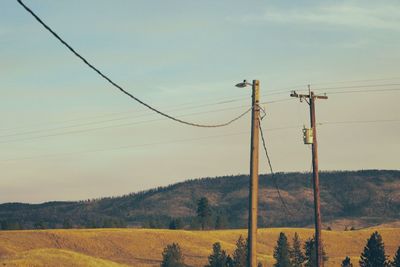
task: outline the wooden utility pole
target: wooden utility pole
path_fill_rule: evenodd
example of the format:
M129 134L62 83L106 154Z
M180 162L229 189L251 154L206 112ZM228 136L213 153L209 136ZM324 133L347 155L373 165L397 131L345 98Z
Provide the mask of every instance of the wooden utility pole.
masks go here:
M309 91L309 95L297 94L294 90L290 96L295 97L306 100L310 107L310 117L311 129L310 134L312 134L312 141L307 141L309 136L305 136L304 140L306 144L312 144L312 154L313 176L314 205L315 232L316 266L321 267L324 265L323 258L322 240L321 233L321 226L320 197L319 181L318 160L318 155L317 132L316 127L315 104L315 99L327 99L327 96L319 96L310 91L310 86L308 86ZM307 131L305 131L305 135L308 135Z
M254 80L251 84L244 80L243 82L236 84L236 87L243 88L248 86L252 86L252 107L251 130L250 160L250 171L249 194L248 227L248 252L247 267L257 267L257 237L258 195L259 149L259 126L260 120L259 115L260 111L259 102L259 80Z
M257 232L258 200L258 183L259 161L259 114L260 110L259 105L259 80L253 80L252 87L252 110L251 133L251 144L250 151L251 155L250 162L250 174L249 197L249 207L248 230L248 267L257 267Z
M310 115L311 127L313 135L312 152L313 177L314 199L314 203L315 233L316 255L317 255L316 260L317 267L323 266L323 256L321 232L321 224L320 201L319 177L318 162L318 150L316 125L315 110L315 96L313 92L310 92L309 98L310 102Z

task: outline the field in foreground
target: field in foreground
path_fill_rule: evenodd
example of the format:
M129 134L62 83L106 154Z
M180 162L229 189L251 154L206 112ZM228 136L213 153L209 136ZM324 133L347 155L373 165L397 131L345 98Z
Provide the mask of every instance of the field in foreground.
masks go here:
M71 230L38 230L16 231L0 231L0 266L113 266L160 266L162 249L169 243L177 242L181 245L185 258L185 262L191 266L203 266L207 261L207 257L210 253L213 242L220 242L223 248L231 254L234 249L237 238L241 235L246 236L246 230L194 231L146 229L75 229ZM327 266L340 266L341 260L346 256L350 256L353 262L357 263L367 239L377 229L382 236L385 243L386 252L391 258L400 244L400 228L369 228L355 231L322 231L326 250L329 260ZM294 232L298 232L303 242L314 233L312 229L296 228L273 228L259 230L258 240L259 244L259 261L263 262L264 266L271 266L274 261L272 257L273 249L280 231L284 231L291 241Z

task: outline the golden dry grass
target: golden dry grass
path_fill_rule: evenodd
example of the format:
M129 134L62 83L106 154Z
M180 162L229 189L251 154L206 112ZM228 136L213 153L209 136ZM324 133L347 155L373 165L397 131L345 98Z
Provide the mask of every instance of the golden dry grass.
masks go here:
M234 250L236 241L240 235L246 236L246 230L197 231L147 229L75 229L73 230L43 230L21 231L0 231L0 266L120 266L128 265L133 266L159 266L162 251L165 246L173 242L178 242L183 250L186 263L192 266L203 266L207 261L207 257L210 253L212 244L219 241L223 248L230 253ZM382 236L385 243L386 253L392 256L400 243L400 228L369 228L355 231L323 231L323 237L329 261L327 266L339 266L344 256L351 256L353 263L358 263L358 258L367 240L373 231L378 230ZM303 241L314 234L312 229L296 228L259 229L259 260L271 267L273 262L272 253L278 236L281 231L285 232L290 241L296 231Z
M19 253L10 259L6 259L1 261L2 266L17 267L25 267L42 266L51 267L55 266L62 267L68 267L72 266L79 267L127 267L127 265L119 264L114 262L92 257L82 254L71 251L60 249L55 249L52 248L48 249L35 249L26 251Z

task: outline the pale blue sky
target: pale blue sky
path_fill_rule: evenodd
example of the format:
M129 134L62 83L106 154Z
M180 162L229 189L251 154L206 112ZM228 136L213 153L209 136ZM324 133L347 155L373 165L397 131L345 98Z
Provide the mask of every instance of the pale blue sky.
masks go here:
M244 111L249 103L250 91L232 86L244 78L261 80L262 101L285 100L290 89L304 90L308 83L322 92L361 90L384 90L380 92L329 95L329 100L317 102L318 121L325 122L379 120L400 120L400 91L384 91L400 88L400 3L395 1L244 1L71 1L25 0L27 5L91 62L136 96L172 114L194 122L219 123L229 119ZM35 202L50 200L71 200L123 194L196 177L249 173L249 117L223 129L196 129L165 120L153 114L113 88L79 61L14 1L0 1L0 111L2 115L0 131L0 202L18 201ZM398 169L400 165L398 154L400 150L400 121L392 122L328 124L319 127L320 149L320 165L322 170L361 169ZM310 152L301 139L301 125L308 124L308 106L295 100L267 105L268 114L264 124L275 171L304 171L310 168ZM218 102L239 98L236 102L214 104ZM266 172L264 157L260 171ZM350 82L357 80L372 80L376 81ZM296 126L279 130L269 129ZM335 91L331 87L345 87Z

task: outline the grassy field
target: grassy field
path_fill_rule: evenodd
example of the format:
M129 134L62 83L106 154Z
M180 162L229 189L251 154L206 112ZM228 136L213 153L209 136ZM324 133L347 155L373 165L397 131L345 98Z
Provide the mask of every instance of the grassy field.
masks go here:
M210 253L213 242L221 242L223 248L230 253L234 250L236 241L240 235L246 236L246 230L194 231L146 229L75 229L71 230L38 230L16 231L0 231L0 266L111 266L159 266L163 248L169 243L178 242L183 250L186 263L192 266L203 266L207 261L207 257ZM355 231L323 231L323 237L327 254L329 258L327 266L340 266L341 260L346 256L350 256L356 264L367 239L377 229L382 236L385 243L386 252L391 258L400 244L400 228L369 228ZM312 229L296 228L259 229L258 242L259 260L263 262L264 266L271 266L274 261L272 257L273 250L278 236L281 231L285 232L290 241L296 231L303 241L314 234Z

